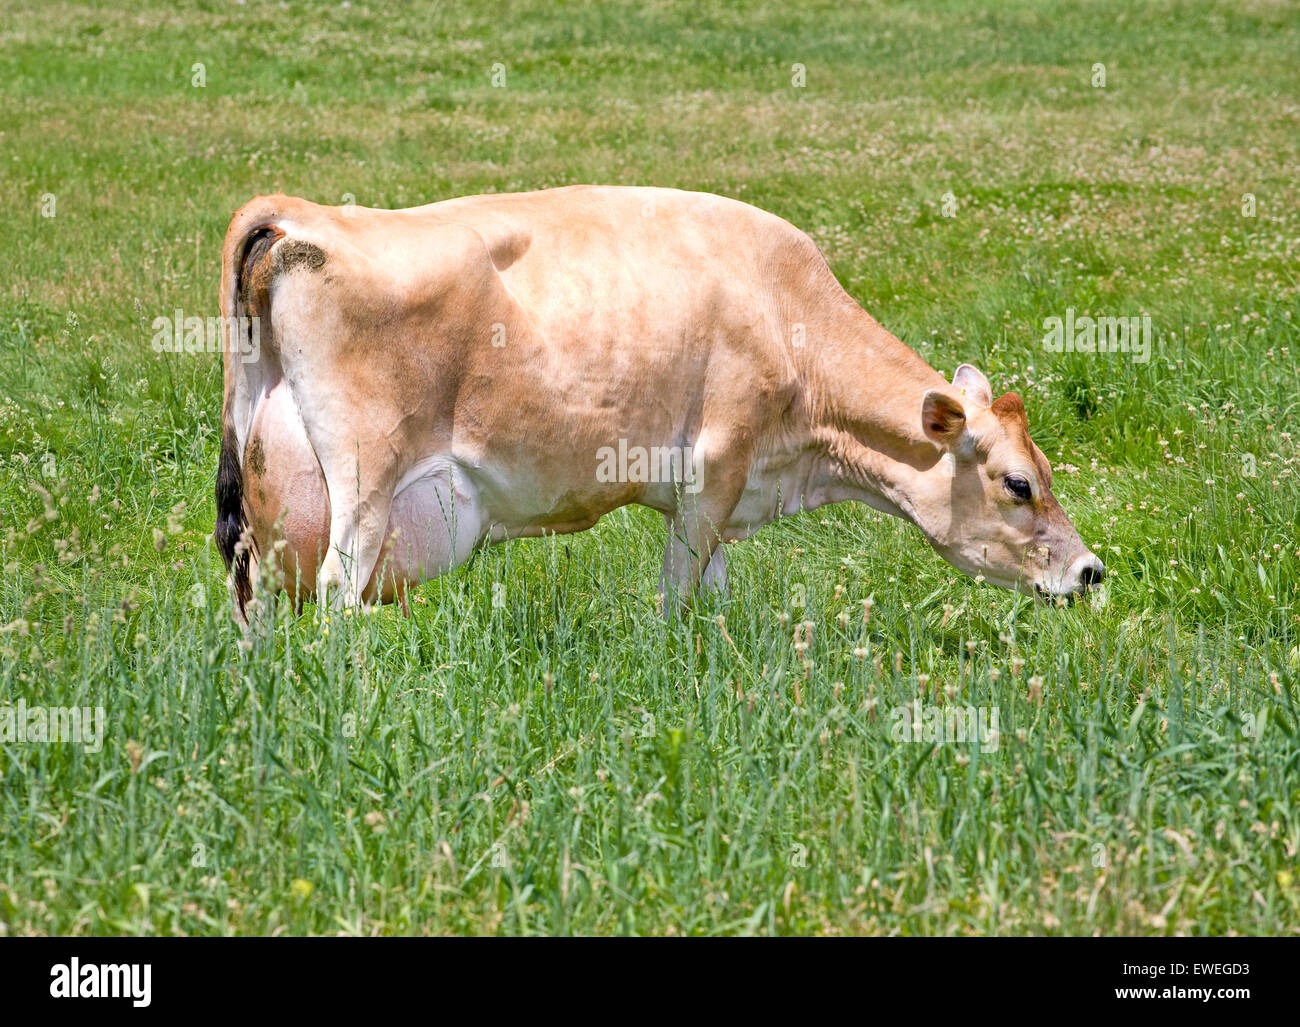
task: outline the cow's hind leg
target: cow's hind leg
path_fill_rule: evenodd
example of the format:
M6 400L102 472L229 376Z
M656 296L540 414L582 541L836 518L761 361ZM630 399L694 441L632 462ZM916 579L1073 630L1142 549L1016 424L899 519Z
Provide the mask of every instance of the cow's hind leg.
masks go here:
M316 572L328 546L330 519L326 483L286 384L279 381L258 404L243 457L244 501L255 542L253 564L266 560L271 579L264 584L287 589L297 606L315 592ZM257 582L261 576L256 566L251 567L251 580Z
M367 447L370 452L354 453L350 460L345 446L318 445L316 449L325 478L331 512L328 549L317 576L318 602L336 608L361 606L365 587L377 567L387 536L396 472L391 456L379 447Z

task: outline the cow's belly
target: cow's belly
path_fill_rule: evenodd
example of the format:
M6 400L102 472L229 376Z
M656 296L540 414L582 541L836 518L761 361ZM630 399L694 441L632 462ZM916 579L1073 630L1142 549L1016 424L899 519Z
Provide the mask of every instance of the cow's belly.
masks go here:
M481 501L483 536L489 542L581 531L593 526L605 513L635 500L641 490L629 483L594 484L590 473L566 474L548 467L544 458L534 464L512 468L502 465L478 468L474 473Z

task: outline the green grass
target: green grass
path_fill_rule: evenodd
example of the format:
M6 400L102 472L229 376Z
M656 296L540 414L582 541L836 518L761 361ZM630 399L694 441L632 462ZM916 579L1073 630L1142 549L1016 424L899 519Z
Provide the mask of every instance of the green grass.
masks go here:
M1297 411L1300 407L1299 18L1287 3L812 4L508 3L481 7L247 3L0 6L0 566L0 701L105 707L104 749L0 741L0 934L486 933L1296 934L1300 929L1300 810ZM220 242L231 210L276 188L323 202L386 206L583 181L666 185L719 191L776 211L812 233L855 298L941 370L968 359L1024 398L1064 506L1112 571L1104 601L1055 609L960 578L909 527L856 507L832 507L782 522L729 551L732 593L669 625L654 610L663 531L659 515L623 509L584 535L507 544L422 589L411 609L343 617L265 607L247 645L230 621L221 563L209 539L222 392L218 358L153 353L153 317L216 313ZM1151 362L1044 351L1042 321L1066 311L1150 315L1159 339ZM998 710L999 745L899 743L891 737L892 711L918 697ZM493 63L506 65L507 88L490 86Z

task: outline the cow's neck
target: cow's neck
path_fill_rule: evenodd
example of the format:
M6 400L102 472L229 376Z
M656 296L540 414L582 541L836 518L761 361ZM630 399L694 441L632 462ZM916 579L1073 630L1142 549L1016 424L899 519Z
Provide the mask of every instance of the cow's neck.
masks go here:
M826 500L858 499L875 508L913 522L932 539L944 532L942 495L946 477L939 465L943 454L922 432L921 412L924 395L930 389L951 389L950 385L918 355L854 304L821 346L811 350L800 369L804 388L804 408L814 453L822 465Z

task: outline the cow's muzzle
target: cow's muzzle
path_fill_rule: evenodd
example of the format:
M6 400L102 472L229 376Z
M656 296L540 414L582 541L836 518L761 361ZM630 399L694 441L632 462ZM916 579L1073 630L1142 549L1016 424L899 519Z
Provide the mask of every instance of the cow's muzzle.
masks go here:
M1105 577L1106 571L1104 564L1096 555L1089 551L1075 559L1067 568L1059 583L1054 588L1041 583L1035 584L1035 590L1041 595L1047 598L1056 598L1065 597L1071 599L1082 596L1101 584Z

